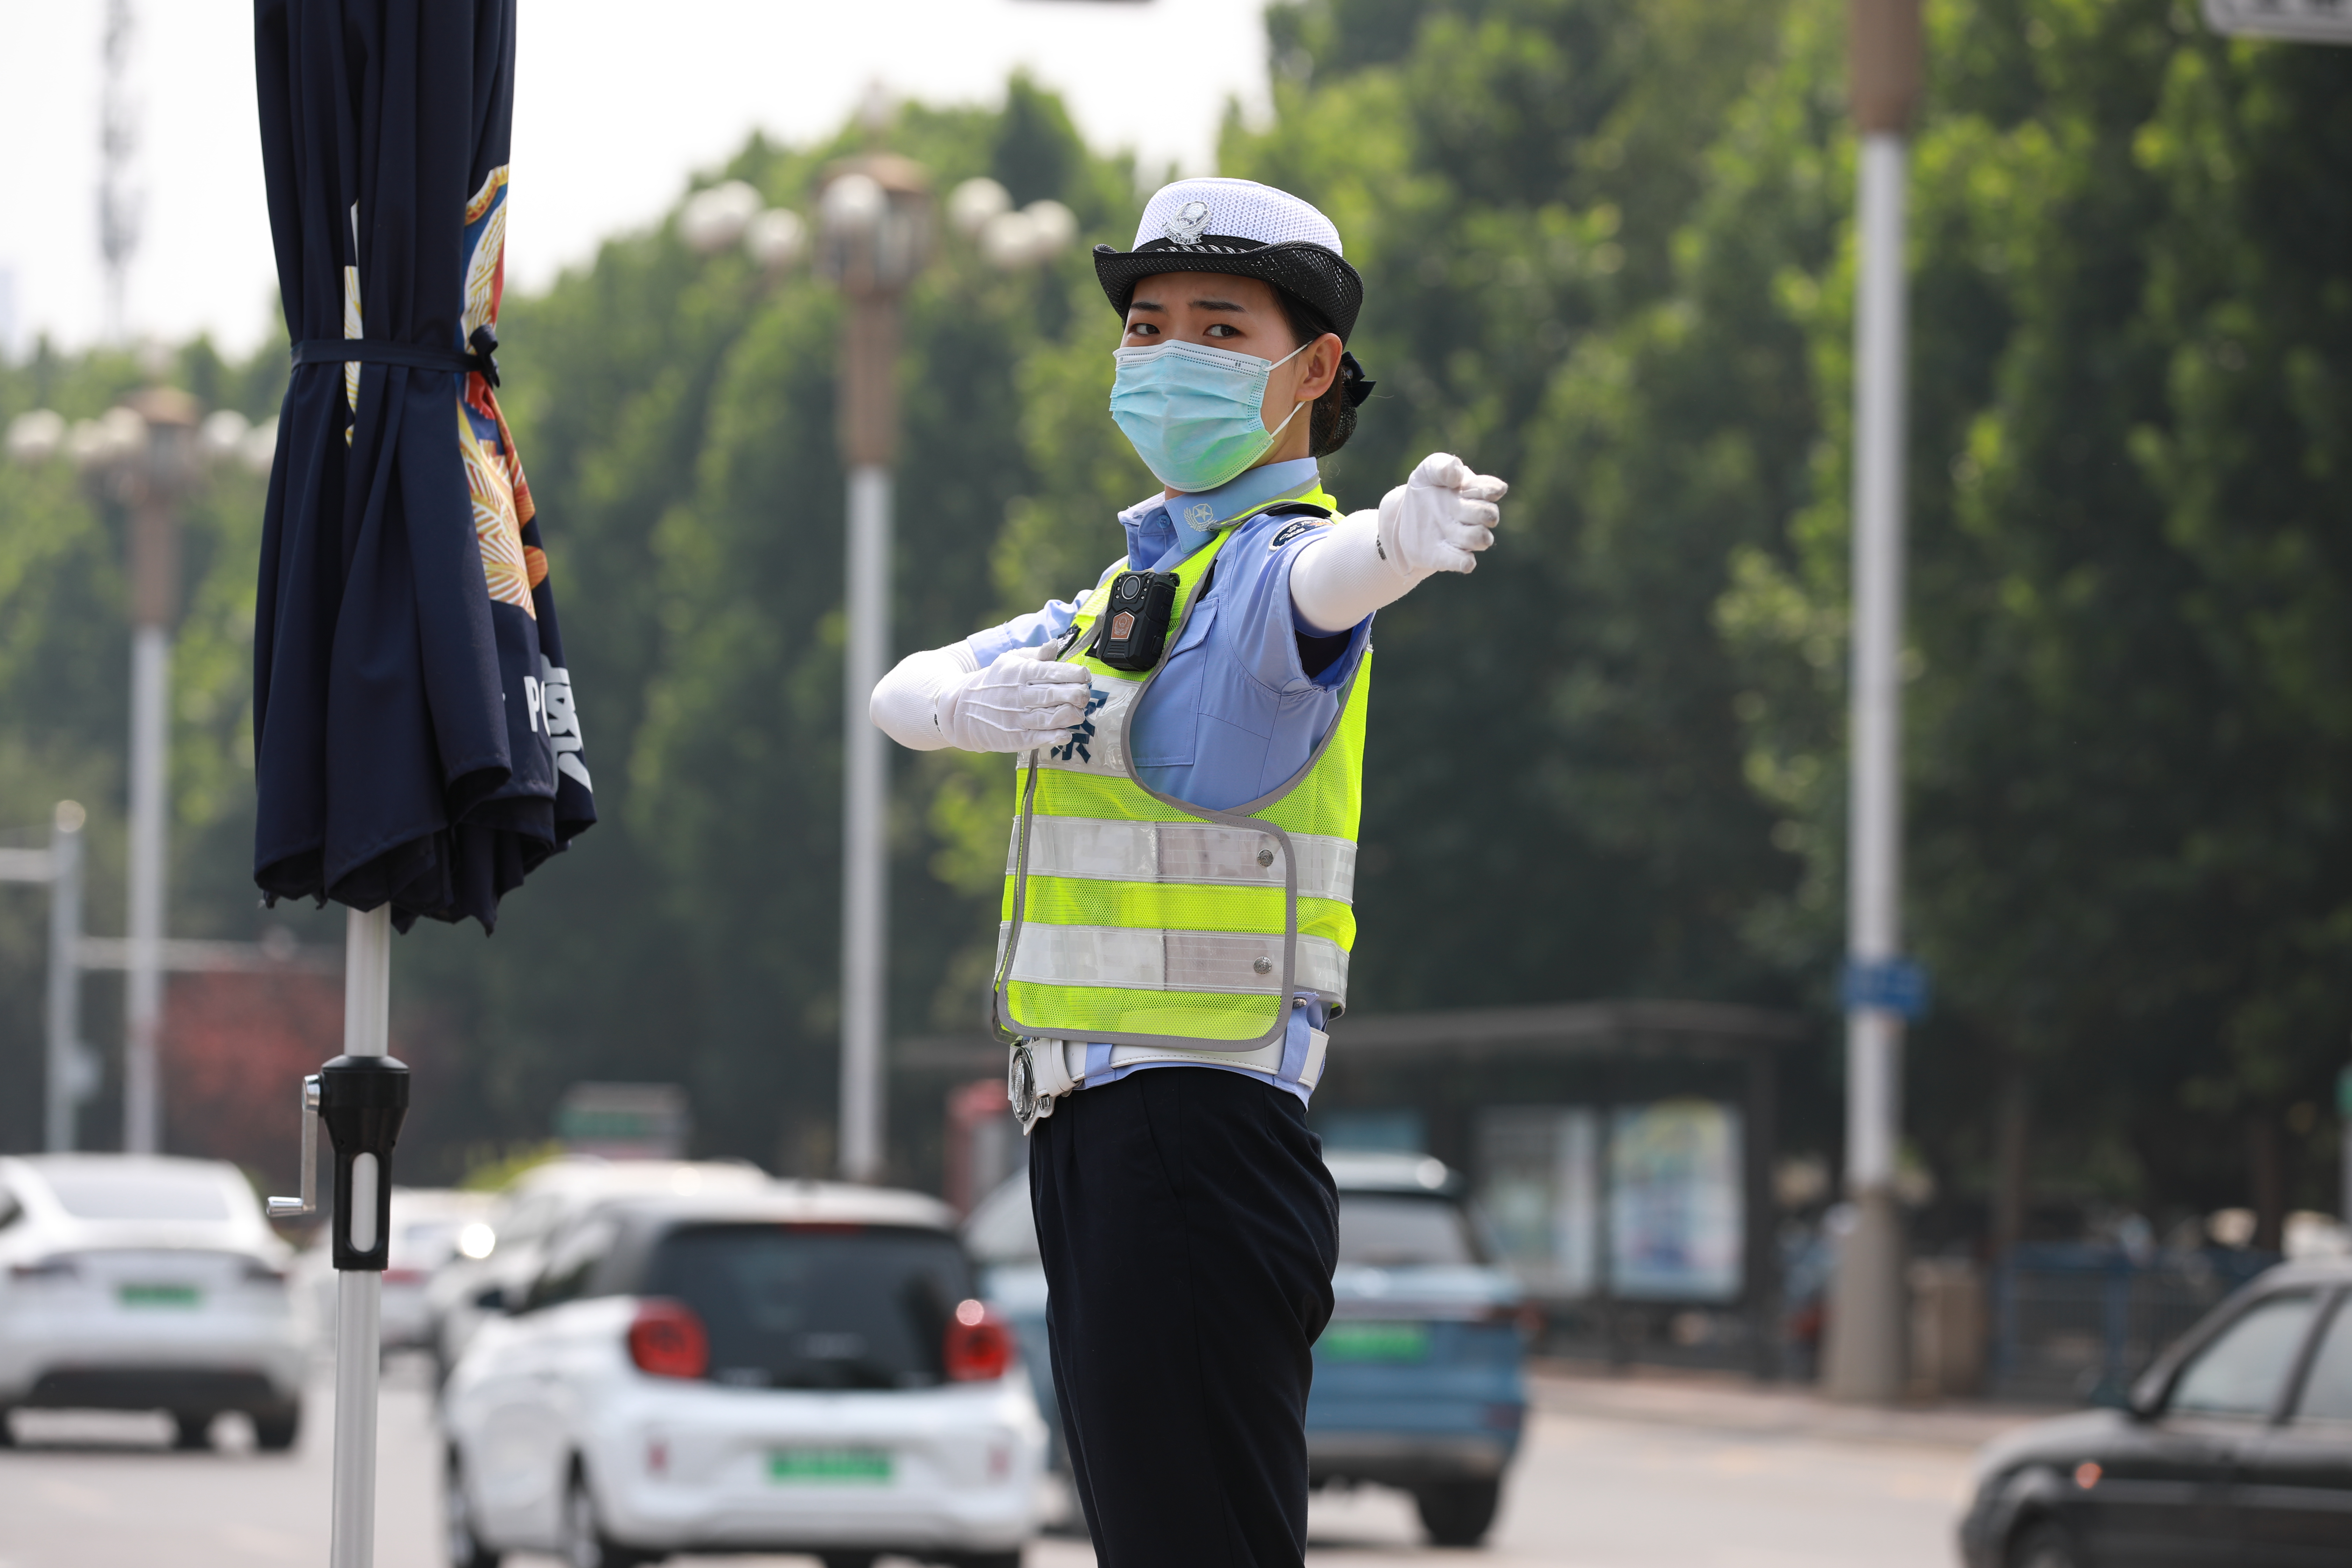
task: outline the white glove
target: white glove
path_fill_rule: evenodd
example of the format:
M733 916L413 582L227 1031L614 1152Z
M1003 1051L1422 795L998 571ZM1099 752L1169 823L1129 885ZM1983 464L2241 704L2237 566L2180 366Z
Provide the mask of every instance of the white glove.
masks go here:
M1049 661L1043 647L1011 649L986 667L946 686L936 696L934 710L936 728L949 746L975 752L1015 752L1066 743L1085 715L1091 695L1088 673L1080 665Z
M1474 473L1450 454L1433 454L1419 465L1407 484L1391 491L1377 510L1351 513L1300 546L1289 576L1293 603L1307 624L1328 636L1347 630L1370 613L1400 598L1434 571L1468 572L1475 565L1475 552L1490 547L1505 482Z
M1507 492L1508 485L1496 478L1476 474L1452 454L1434 453L1423 458L1404 484L1388 492L1379 507L1381 554L1398 563L1417 580L1433 572L1469 573L1475 569L1476 553L1490 548L1499 519L1498 502Z

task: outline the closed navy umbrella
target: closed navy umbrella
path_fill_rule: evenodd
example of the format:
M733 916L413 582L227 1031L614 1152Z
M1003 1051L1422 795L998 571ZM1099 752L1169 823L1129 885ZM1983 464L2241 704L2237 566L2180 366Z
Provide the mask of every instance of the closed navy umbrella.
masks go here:
M340 1275L332 1564L365 1568L372 1560L379 1318L394 1142L408 1100L408 1070L386 1051L391 931L422 916L494 927L499 899L594 820L591 786L530 493L496 396L495 326L501 289L514 58L515 0L256 0L257 75L268 205L293 359L266 512L256 628L257 880L266 896L329 899L348 905L345 1051L305 1083L304 1110L327 1124L333 1145L332 1258ZM303 1197L270 1201L280 1216L311 1212L310 1125L306 1119Z
M265 167L285 317L296 348L268 504L256 626L257 881L268 896L328 898L366 910L389 903L403 931L419 915L494 925L499 898L595 818L530 493L496 401L495 321L501 286L514 53L514 0L257 0L257 66Z

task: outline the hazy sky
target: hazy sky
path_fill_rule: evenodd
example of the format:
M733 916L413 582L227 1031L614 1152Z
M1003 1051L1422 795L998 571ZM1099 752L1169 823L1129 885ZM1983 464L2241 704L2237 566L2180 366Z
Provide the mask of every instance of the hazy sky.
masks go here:
M509 261L509 286L533 289L590 254L598 237L646 223L675 199L690 172L723 158L755 127L802 142L838 126L877 79L898 94L936 101L994 101L1018 65L1063 93L1089 141L1206 173L1226 98L1256 107L1265 93L1261 0L521 0ZM263 200L252 72L251 0L133 0L138 30L131 75L143 132L131 182L144 192L143 234L128 289L131 331L175 338L207 329L228 349L250 348L275 315L274 267ZM100 334L104 310L96 222L102 0L0 0L0 350L21 355L37 331L77 346Z

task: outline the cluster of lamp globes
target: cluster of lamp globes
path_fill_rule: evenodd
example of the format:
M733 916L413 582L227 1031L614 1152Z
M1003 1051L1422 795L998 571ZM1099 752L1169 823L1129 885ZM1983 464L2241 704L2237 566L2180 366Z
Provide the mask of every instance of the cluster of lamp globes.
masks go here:
M1073 243L1078 235L1076 216L1063 203L1045 198L1015 209L1005 187L993 179L981 177L962 181L950 194L945 207L950 226L973 243L988 264L1010 272L1040 265ZM754 262L772 274L796 264L807 248L810 237L805 220L789 208L765 206L757 189L739 179L707 188L688 198L679 216L679 234L686 245L700 255L715 255L740 244ZM850 171L829 181L818 200L819 220L826 237L851 242L871 241L887 226L892 208L892 193L870 174Z
M16 416L7 428L5 449L10 462L30 466L64 458L83 473L94 477L154 461L157 456L151 420L133 406L117 405L100 416L70 422L52 409L36 409ZM274 458L277 437L276 416L254 425L234 409L219 409L194 422L193 456L215 467L240 466L255 473L268 475Z
M993 268L1013 272L1041 265L1076 240L1077 219L1064 203L1044 198L1016 209L1003 184L980 176L957 184L945 205L949 222ZM697 192L685 205L679 218L680 237L698 254L713 255L740 244L754 263L772 274L794 265L807 250L809 233L803 218L787 207L765 207L758 190L744 181L730 181ZM97 418L69 422L52 409L37 409L20 415L7 427L5 450L10 461L32 466L63 458L85 473L96 475L129 466L151 456L150 421L135 408L120 405ZM888 222L892 195L872 175L852 171L829 181L819 200L820 220L828 237L872 241ZM235 410L220 409L204 417L195 428L195 451L206 460L268 474L275 455L276 417L254 425Z

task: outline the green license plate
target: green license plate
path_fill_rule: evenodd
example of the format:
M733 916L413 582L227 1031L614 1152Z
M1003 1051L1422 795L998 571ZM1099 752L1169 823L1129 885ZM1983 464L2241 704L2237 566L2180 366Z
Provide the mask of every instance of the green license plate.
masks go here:
M1428 1354L1430 1336L1427 1325L1417 1323L1375 1322L1337 1322L1327 1328L1319 1342L1324 1354L1333 1361L1404 1363L1423 1361Z
M772 1450L769 1457L769 1479L775 1484L887 1484L893 1477L893 1459L889 1450L839 1447L835 1448L798 1448Z
M118 1300L122 1307L133 1309L159 1308L173 1309L188 1309L197 1307L201 1300L200 1291L194 1286L179 1284L127 1284L118 1288Z

